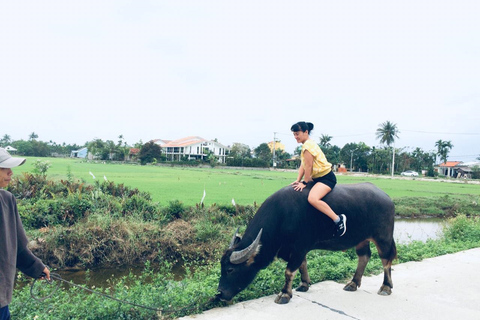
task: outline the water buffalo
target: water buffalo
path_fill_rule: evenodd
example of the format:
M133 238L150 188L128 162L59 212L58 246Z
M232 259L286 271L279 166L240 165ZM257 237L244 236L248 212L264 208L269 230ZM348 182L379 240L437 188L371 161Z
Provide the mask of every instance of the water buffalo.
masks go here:
M250 284L260 270L265 268L277 257L286 260L285 285L274 301L280 304L288 303L292 297L292 283L297 270L301 272L301 284L296 290L306 293L311 282L307 270L306 254L313 249L345 250L355 246L358 257L358 265L352 280L343 289L349 291L356 291L361 284L361 279L371 255L370 240L375 243L384 267L384 281L377 294L389 295L393 286L391 276L391 265L396 256L396 246L393 238L394 224L394 204L387 194L370 183L360 184L338 185L324 199L336 213L347 215L347 231L343 237L334 237L334 224L327 216L317 211L308 203L307 198L311 184L301 192L297 192L290 186L284 187L266 199L250 222L242 238L236 233L221 260L221 275L218 288L217 298L228 301Z

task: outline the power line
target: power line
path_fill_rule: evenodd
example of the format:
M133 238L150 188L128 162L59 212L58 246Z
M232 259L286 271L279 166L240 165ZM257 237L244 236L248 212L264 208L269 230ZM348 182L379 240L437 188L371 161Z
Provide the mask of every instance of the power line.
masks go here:
M404 132L422 133L433 134L444 134L461 135L480 135L480 133L463 133L445 132L431 132L427 131L413 130L401 130Z

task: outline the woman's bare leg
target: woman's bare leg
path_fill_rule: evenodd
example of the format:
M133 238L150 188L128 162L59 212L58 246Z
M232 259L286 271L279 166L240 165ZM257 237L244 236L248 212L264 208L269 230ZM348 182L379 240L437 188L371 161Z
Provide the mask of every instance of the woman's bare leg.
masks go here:
M338 221L339 217L331 208L327 203L321 199L332 190L331 188L326 185L322 183L316 183L312 188L309 194L308 198L308 202L318 210L325 214L333 221Z

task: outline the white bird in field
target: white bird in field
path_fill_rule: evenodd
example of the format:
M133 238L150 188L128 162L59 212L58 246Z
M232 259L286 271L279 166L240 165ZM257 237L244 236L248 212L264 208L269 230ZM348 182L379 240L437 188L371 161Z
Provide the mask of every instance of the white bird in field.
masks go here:
M105 175L104 176L104 180L108 182L108 181Z
M89 174L93 177L91 178L96 179L93 173L90 171Z
M204 188L204 191L203 196L201 200L201 203L202 205L205 198L206 194L206 190Z

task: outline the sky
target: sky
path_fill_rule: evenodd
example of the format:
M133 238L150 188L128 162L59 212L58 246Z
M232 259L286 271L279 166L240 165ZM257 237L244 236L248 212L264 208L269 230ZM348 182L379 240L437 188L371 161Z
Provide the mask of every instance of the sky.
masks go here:
M120 134L130 145L155 139L173 140L189 136L198 136L230 146L237 142L254 147L277 138L290 154L298 146L289 128L298 121L312 122L315 126L310 137L317 140L322 135L332 136L331 144L341 147L350 142L363 142L370 146L381 146L374 133L386 120L395 123L400 132L394 146L410 152L417 147L434 152L437 140L452 141L449 160L473 161L480 155L480 2L476 0L404 0L400 1L366 0L323 1L319 0L279 1L275 0L109 1L96 0L68 1L14 1L0 0L0 138L7 134L14 140L27 139L34 131L39 140L81 145L96 138L117 141Z

